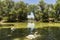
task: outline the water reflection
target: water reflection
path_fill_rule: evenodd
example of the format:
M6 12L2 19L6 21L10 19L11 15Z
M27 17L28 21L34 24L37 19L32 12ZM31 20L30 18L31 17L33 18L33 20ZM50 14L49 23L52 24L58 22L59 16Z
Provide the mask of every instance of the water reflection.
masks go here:
M26 28L20 28L22 29L18 28L12 33L11 34L11 29L9 28L3 28L1 29L0 30L0 40L17 40L15 39L20 40L25 40L26 39L27 40L26 37L29 33L29 30ZM33 33L34 35L35 31L37 31L39 35L42 35L33 40L60 40L60 28L58 27L47 27L45 28L38 28L33 30Z
M30 35L34 29L35 25L33 22L31 22L27 24L28 29L30 30Z

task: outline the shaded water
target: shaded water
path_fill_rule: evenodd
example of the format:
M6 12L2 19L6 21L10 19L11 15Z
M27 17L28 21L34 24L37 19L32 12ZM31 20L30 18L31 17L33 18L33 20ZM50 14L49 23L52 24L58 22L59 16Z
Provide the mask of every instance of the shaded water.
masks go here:
M13 40L18 38L20 40L25 40L25 38L28 34L29 36L30 30L27 28L20 28L22 29L18 28L15 30L15 31L11 33L11 32L10 28L4 28L0 29L0 40ZM60 28L56 27L48 27L44 28L38 28L33 30L33 34L36 30L37 31L39 35L41 35L41 38L40 36L38 37L35 39L33 40L60 40Z

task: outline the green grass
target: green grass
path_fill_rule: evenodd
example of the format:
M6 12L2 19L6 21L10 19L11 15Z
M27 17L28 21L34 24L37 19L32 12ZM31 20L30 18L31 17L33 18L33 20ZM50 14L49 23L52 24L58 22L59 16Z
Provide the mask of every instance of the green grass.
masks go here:
M45 23L35 22L35 28L39 28L48 27L60 27L60 23ZM14 24L14 27L19 28L27 28L27 22L23 22L19 23L3 23L6 24ZM10 28L12 26L3 26L1 27L0 28Z

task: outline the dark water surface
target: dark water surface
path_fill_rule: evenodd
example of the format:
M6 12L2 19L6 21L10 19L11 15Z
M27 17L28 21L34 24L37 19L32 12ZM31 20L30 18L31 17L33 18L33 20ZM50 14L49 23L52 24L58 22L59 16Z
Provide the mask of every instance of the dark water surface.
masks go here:
M27 37L25 36L29 35L30 32L29 29L25 28L17 28L15 31L11 32L10 28L3 28L1 29L0 30L0 40L12 40L16 38L20 38L20 40L25 40L24 37ZM37 37L37 38L33 40L60 40L60 28L58 27L48 27L44 28L40 28L34 29L32 34L37 31L39 35L43 35L41 37Z

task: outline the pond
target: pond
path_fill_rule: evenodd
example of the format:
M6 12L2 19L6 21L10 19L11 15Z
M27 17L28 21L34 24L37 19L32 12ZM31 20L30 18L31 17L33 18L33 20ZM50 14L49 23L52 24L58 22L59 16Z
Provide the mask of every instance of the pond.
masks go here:
M16 28L16 30L12 32L11 33L11 29L9 28L4 28L0 29L0 40L30 40L25 37L30 34L30 30L27 28ZM32 40L60 40L60 28L58 27L47 27L45 28L35 28L33 31L32 35L34 35L35 32L38 32L37 35L42 35L40 36L39 36Z

